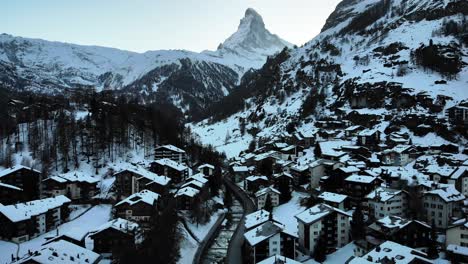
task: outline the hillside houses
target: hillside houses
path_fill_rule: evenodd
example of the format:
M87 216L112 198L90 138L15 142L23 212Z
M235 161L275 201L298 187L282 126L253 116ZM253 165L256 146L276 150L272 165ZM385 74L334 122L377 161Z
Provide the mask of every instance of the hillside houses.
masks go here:
M71 172L53 176L43 180L42 184L44 185L44 193L48 196L52 196L65 195L73 200L88 200L97 194L98 188L98 184L99 180L97 178L89 176L89 175L77 172Z
M68 207L71 201L70 199L62 195L58 195L60 196L11 205L0 205L0 238L18 243L23 242L57 228L62 223L68 219L69 213Z

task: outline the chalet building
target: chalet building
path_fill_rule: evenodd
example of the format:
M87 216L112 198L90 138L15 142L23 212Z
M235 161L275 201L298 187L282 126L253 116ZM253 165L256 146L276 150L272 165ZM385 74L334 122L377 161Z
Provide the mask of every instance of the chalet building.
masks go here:
M278 160L280 155L279 152L275 151L270 151L263 153L259 154L254 157L254 164L257 170L257 171L261 171L262 166L263 166L266 164L271 164L272 168L276 166L277 159Z
M189 178L187 180L181 187L181 189L185 187L189 187L194 188L199 190L199 195L202 197L207 197L208 195L209 189L208 180L202 176L204 175L200 173L192 176Z
M450 219L453 217L461 217L461 209L465 196L455 189L454 185L448 184L439 184L432 190L428 191L423 194L423 198L424 208L427 218L427 223L434 223L437 228L446 229L450 224Z
M376 129L367 129L358 133L357 140L357 145L360 146L364 146L373 149L377 148L380 143L380 138L381 132Z
M244 256L244 263L257 263L270 257L278 254L295 260L295 246L297 237L292 233L288 232L283 225L272 221L268 221L252 229L244 234L244 238L245 240L243 248Z
M134 194L114 205L115 210L117 217L125 219L134 222L138 223L143 229L148 229L150 222L151 218L159 208L158 202L160 195L151 191L147 190L143 190L139 192Z
M28 253L23 257L14 262L18 264L23 263L33 264L36 263L75 263L96 264L101 262L101 256L98 254L84 247L79 246L64 240L59 240L43 245L39 248L33 253Z
M244 181L244 190L246 190L251 193L254 193L263 188L268 186L269 184L268 178L265 176L248 176Z
M359 132L363 131L365 129L364 127L359 125L354 125L356 126L351 126L345 129L345 137L350 138L357 136Z
M341 210L325 204L318 204L300 213L295 216L298 221L298 233L299 237L298 242L299 246L299 250L308 255L313 254L317 243L320 238L324 238L326 245L322 245L328 250L332 250L343 247L350 242L350 219L351 215Z
M23 190L26 200L30 200L39 199L40 193L40 187L41 175L40 171L21 165L19 165L0 171L0 183L6 184L20 188Z
M280 157L282 160L289 161L294 161L296 160L303 155L303 152L304 148L300 146L293 145L289 145L277 151L280 153Z
M446 111L446 115L447 115L450 122L451 123L456 125L460 125L464 127L468 127L468 102L463 103L465 104L460 104L460 105L449 108Z
M106 223L91 232L89 236L93 241L94 246L93 251L101 254L106 253L111 253L114 258L131 249L135 249L142 242L143 238L142 231L137 223L132 222L121 218L117 218Z
M359 175L351 175L345 179L344 184L344 189L348 196L349 195L353 202L361 201L382 182L379 178L371 176Z
M348 177L354 174L360 173L362 170L354 166L344 166L344 164L337 162L332 164L329 162L322 162L321 164L324 169L323 176L328 176L325 178L321 177L320 182L320 186L325 190L333 192L340 191L344 188L344 180ZM314 175L312 179L315 178L316 172L318 167L313 167L313 175Z
M465 247L468 247L468 220L467 218L463 218L459 220L458 220L448 227L446 231L446 246L453 245Z
M181 163L166 158L164 159L157 160L151 163L151 171L159 175L163 175L169 177L172 181L173 182L177 184L185 180L188 176L188 167L185 165Z
M187 161L187 156L185 151L172 145L162 145L164 146L160 146L156 147L155 152L155 160L165 159L169 159L179 163L186 163Z
M0 183L0 204L6 205L28 201L29 195L23 191L24 190L20 188L15 186L3 183Z
M447 183L454 184L456 189L463 194L463 195L468 196L468 166L461 166L450 175L450 178Z
M293 183L293 177L290 173L285 172L281 173L272 175L274 186L276 189L280 189L280 186L287 186L287 188L290 192L292 191Z
M244 226L247 231L259 226L265 223L265 222L272 221L276 223L281 224L270 212L262 209L245 216Z
M273 207L279 206L280 202L279 198L280 196L280 192L276 189L272 187L267 187L262 189L255 193L255 202L258 210L259 209L263 209L265 205L267 198L267 196L270 200Z
M307 148L312 147L315 142L315 136L317 132L316 130L308 130L306 131L298 131L293 134L293 144L296 145L303 146L301 147Z
M193 208L194 204L201 202L200 199L200 191L199 189L188 186L184 187L183 187L177 191L174 197L175 197L177 205L177 208L181 210L190 210Z
M204 175L208 177L212 176L214 173L214 171L215 167L213 165L209 164L203 164L198 167L198 171Z
M307 164L296 164L292 166L291 165L290 172L291 176L292 174L294 186L299 186L310 183L310 174L309 165Z
M405 246L392 241L386 241L363 256L361 257L355 257L346 262L347 264L382 263L414 264L430 264L434 262L428 259L428 255L421 251L416 250L410 247Z
M383 165L390 166L405 166L416 158L417 154L417 152L415 148L409 145L398 145L394 147L394 148L382 151L380 155L378 155L379 158Z
M348 196L346 195L329 192L322 192L317 198L319 199L321 203L327 204L335 208L337 208L341 210L345 210L349 209L349 207Z
M237 183L245 180L245 179L250 173L249 167L245 166L232 166L231 168L231 172L234 177L234 181Z
M53 196L64 195L73 200L89 200L93 197L98 193L98 179L90 176L90 175L79 172L71 172L62 174L44 179L42 183L44 187L43 189L44 193L48 196Z
M55 229L61 224L68 219L69 214L68 205L70 204L71 200L61 194L60 196L11 205L0 205L0 238L6 240L18 243L24 242L47 232Z
M379 187L371 192L366 196L368 207L370 217L371 216L375 219L380 219L388 216L392 216L405 217L407 212L409 197L408 193L403 190L398 190L387 188Z
M432 229L431 226L424 222L413 220L409 220L395 216L387 216L381 219L380 219L373 223L368 227L370 239L377 239L383 242L389 240L393 241L406 246L414 248L426 247L431 243L430 234Z
M315 146L319 148L319 152L321 153L320 157L316 157L318 160L318 158L322 158L326 160L335 161L341 161L339 160L348 154L342 150L342 146L350 145L353 144L349 141L333 140L335 141L327 141L321 142L317 145Z
M128 197L133 194L146 189L156 193L162 194L167 191L171 180L168 176L161 176L144 169L135 167L136 168L127 168L115 174L114 175L116 179L114 185L116 188L117 197L119 200L124 199Z

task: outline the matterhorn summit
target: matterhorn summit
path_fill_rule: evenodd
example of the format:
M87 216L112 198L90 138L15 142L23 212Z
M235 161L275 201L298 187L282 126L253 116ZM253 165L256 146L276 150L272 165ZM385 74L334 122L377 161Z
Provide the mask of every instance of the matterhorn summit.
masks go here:
M228 38L218 49L239 54L240 55L252 55L250 53L269 55L281 50L285 47L291 47L292 44L269 32L266 28L262 17L252 8L248 8L245 13L245 15L241 20L237 31Z

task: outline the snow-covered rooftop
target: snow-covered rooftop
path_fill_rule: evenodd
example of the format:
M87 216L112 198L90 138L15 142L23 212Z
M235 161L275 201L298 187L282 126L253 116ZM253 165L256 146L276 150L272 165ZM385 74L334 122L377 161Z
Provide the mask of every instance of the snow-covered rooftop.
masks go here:
M327 201L335 203L340 203L344 201L348 196L346 195L329 192L323 192L317 197L324 200L325 201Z
M9 205L4 205L0 204L0 212L2 214L13 222L17 222L29 219L32 217L45 213L50 210L61 206L72 201L64 195L59 195L59 196L26 202L17 204Z
M0 178L15 172L22 169L30 170L35 172L40 173L40 171L34 169L21 165L15 165L15 166L8 168L4 170L0 171Z
M270 186L271 187L267 187L260 190L255 193L256 198L257 197L262 196L266 194L273 193L271 192L279 194L281 193L276 189Z
M23 189L16 186L14 186L9 184L1 183L0 181L0 189L3 188L11 189L19 191L22 191Z
M453 184L439 184L437 188L436 189L425 192L425 194L437 195L438 196L446 202L457 202L465 200L465 196L457 190Z
M365 259L369 259L369 257L375 261L382 259L386 257L395 261L395 264L403 264L412 263L412 261L425 261L421 263L432 263L432 261L429 261L426 254L422 252L406 246L390 241L386 241L379 246L379 250L375 249L368 253L361 258Z
M372 176L358 175L351 175L345 179L345 181L361 183L371 183L378 178Z
M283 226L277 223L271 221L267 221L261 225L245 233L244 232L244 237L248 243L252 246L254 246L263 241L283 231Z
M46 180L50 179L61 183L70 182L84 182L92 184L98 183L96 182L100 181L96 178L86 173L78 171L72 171L65 173L54 176L44 180Z
M128 171L134 174L138 175L158 184L164 186L168 185L171 180L170 178L165 176L161 176L145 169L140 167L134 166L136 167L127 167L117 173L116 174L120 173L124 171Z
M160 195L154 192L147 190L142 190L141 192L135 193L131 195L125 199L117 203L115 206L117 206L121 205L125 203L131 205L141 202L151 205L155 205L153 204L159 199Z
M164 146L160 146L155 149L158 150L162 148L175 152L181 153L185 153L185 151L175 146L171 145L162 145Z
M333 212L336 212L343 215L350 217L351 215L341 210L326 204L318 204L296 215L295 217L302 222L306 224L311 224L317 221Z
M180 189L176 192L175 197L183 196L194 197L200 192L200 190L187 186Z
M91 237L92 236L103 231L108 229L112 229L128 234L135 235L135 242L138 243L142 241L141 231L139 226L138 223L137 223L120 218L116 218L102 225L95 230L94 229L91 233Z
M247 230L253 227L264 223L269 220L270 216L270 212L262 209L252 213L245 216L245 227Z
M100 259L100 255L92 251L69 242L64 240L57 240L59 241L52 242L42 246L42 248L32 255L20 260L15 263L22 263L32 261L35 263L62 264L85 264L96 263Z
M366 198L368 199L375 200L381 202L385 202L391 199L397 195L401 194L403 192L402 190L398 190L382 187L378 187L367 195Z
M169 167L178 171L183 171L187 169L188 169L186 165L179 163L170 159L165 158L163 159L159 159L154 162L160 165Z

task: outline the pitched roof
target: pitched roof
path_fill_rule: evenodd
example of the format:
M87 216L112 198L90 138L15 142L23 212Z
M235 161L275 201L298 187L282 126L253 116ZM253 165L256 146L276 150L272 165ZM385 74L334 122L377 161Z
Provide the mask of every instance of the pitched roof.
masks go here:
M296 261L292 259L279 255L276 255L272 256L257 263L260 264L301 264L301 262Z
M32 256L27 256L26 258L22 259L14 263L22 263L27 262L32 260L38 263L59 264L88 264L97 262L100 258L100 255L92 251L69 242L64 240L57 240L59 241L52 242L42 246L40 250L36 251Z
M283 226L277 223L271 222L272 221L267 221L261 225L245 233L244 232L244 237L248 243L252 246L254 246L267 239L279 233L283 230Z
M180 189L176 192L175 197L183 196L194 197L200 192L199 190L188 186L187 186Z
M19 170L24 169L32 171L39 173L41 172L32 168L21 165L15 165L15 166L8 168L4 170L0 171L0 178L10 174Z
M169 167L178 171L183 171L189 168L183 164L177 162L170 159L165 158L163 159L159 159L154 162L160 165Z
M422 263L431 263L433 262L427 259L427 254L409 247L391 241L387 241L378 246L379 250L375 249L368 253L361 258L366 259L370 257L374 260L383 259L386 257L395 261L395 264L403 264L412 263L412 261L419 261Z
M348 196L346 195L329 192L323 192L317 197L324 200L325 201L333 202L336 203L340 203L344 201Z
M91 237L96 234L108 229L113 229L127 234L134 235L135 235L135 242L137 243L142 242L141 230L138 224L138 223L133 222L125 219L119 218L118 218L107 222L91 232Z
M439 196L442 199L446 202L456 202L461 201L465 199L465 196L457 190L456 189L454 185L450 184L439 184L437 189L431 190L424 193L426 194L430 194Z
M164 186L168 184L172 180L168 177L159 175L143 168L137 167L128 167L114 174L118 174L121 173L125 171L128 171L132 173L140 176L158 184Z
M82 183L84 182L92 184L98 183L96 182L100 181L96 178L89 175L89 174L77 171L69 171L71 172L61 174L44 179L44 181L52 180L56 181L60 183L71 182L78 182Z
M157 150L163 148L176 152L181 153L185 153L185 151L173 145L162 145L164 146L160 146L155 149Z
M64 195L59 195L59 196L48 198L10 205L4 205L0 204L0 212L2 214L13 222L17 222L29 219L34 216L42 214L50 210L61 206L72 201Z
M260 190L255 193L255 196L258 197L264 195L268 193L274 192L275 193L280 194L280 192L276 189L270 186L271 187L267 187Z
M121 205L125 203L131 205L141 202L151 205L155 205L153 204L159 199L160 195L154 192L147 190L142 190L141 192L135 193L131 195L125 199L117 203L115 206L117 206Z
M341 210L326 204L321 203L314 206L294 216L297 218L297 219L306 224L310 224L315 222L328 215L331 213L336 212L346 216L351 216L351 215Z
M385 202L391 199L397 195L401 194L404 191L400 190L397 190L383 187L379 187L369 193L366 197L368 199L381 201L379 202Z
M351 175L344 180L346 181L362 183L371 183L377 179L377 177L361 175Z

